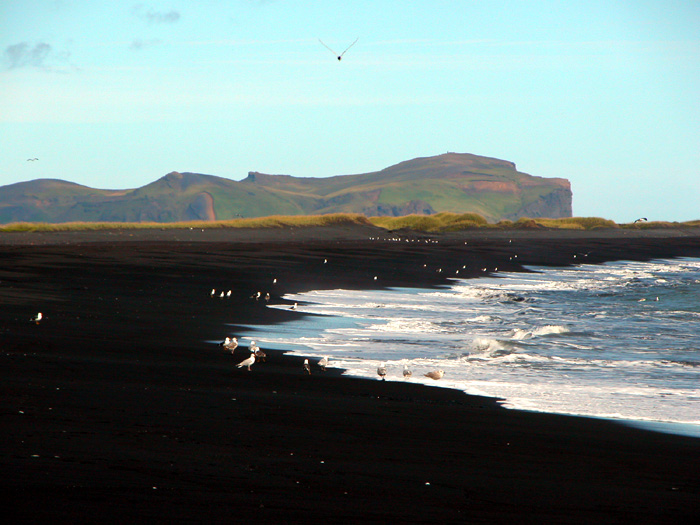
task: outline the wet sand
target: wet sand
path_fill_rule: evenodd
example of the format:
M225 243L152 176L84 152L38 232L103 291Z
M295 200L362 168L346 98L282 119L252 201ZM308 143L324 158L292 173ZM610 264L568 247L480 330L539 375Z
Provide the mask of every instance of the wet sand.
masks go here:
M649 230L470 232L440 235L390 234L374 228L341 228L253 230L148 230L93 232L0 234L0 486L4 512L13 523L62 522L449 523L689 523L700 507L700 439L629 428L609 421L505 410L495 400L416 384L349 378L332 369L303 374L301 358L265 348L269 358L249 371L234 366L249 354L244 347L231 354L210 341L229 335L224 323L269 324L303 315L249 298L258 291L271 294L270 303L280 304L282 294L312 289L441 285L452 268L468 267L459 276L481 276L481 268L521 271L520 266L700 255L698 230ZM210 296L211 289L233 291L228 300ZM39 310L45 316L39 324L29 321Z

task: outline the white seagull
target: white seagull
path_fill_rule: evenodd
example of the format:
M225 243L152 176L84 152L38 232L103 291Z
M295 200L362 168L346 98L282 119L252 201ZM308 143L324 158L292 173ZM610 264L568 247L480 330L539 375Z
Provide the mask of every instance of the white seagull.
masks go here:
M403 374L404 378L409 378L412 376L412 372L408 367L407 365L404 365Z
M255 355L253 352L249 357L238 364L237 363L237 368L247 367L249 372L250 370L251 372L251 367L255 362Z
M332 52L334 56L336 56L338 61L342 61L341 60L343 56L359 39L359 37L346 48L343 52L339 54L337 53L323 42L323 41L319 39L319 42L330 51Z
M311 373L311 371L309 361L308 359L305 359L303 364L303 368L304 372L310 375Z
M329 362L329 358L328 356L324 356L320 361L319 359L318 366L322 369L320 370L325 371L327 366Z
M385 380L387 373L386 365L383 363L378 367L377 372L379 376L380 376L382 380Z
M444 375L444 371L437 369L439 370L431 371L425 374L425 377L431 378L432 379L437 380L441 379Z
M635 220L633 224L635 224L639 222L645 222L649 220L645 217L641 217L641 218Z
M35 322L37 325L42 320L43 316L41 312L40 312L30 319L31 322Z

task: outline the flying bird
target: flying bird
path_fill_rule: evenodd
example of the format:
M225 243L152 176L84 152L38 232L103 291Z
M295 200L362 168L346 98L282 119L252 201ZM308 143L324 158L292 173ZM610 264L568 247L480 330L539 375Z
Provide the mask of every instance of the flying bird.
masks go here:
M37 161L40 159L36 158L28 158L27 161L32 161L30 162Z
M378 368L377 371L378 375L380 376L382 380L385 380L385 376L387 375L387 371L386 366L383 362Z
M434 370L436 371L431 371L425 374L425 377L431 378L432 379L437 380L441 379L444 375L444 371L442 370Z
M251 367L255 362L255 354L251 352L251 355L246 359L241 362L237 365L236 364L237 368L247 367L249 372L250 370L251 372Z
M639 222L645 222L649 220L645 217L641 217L643 218L636 219L633 224L635 224Z
M359 36L355 41L346 48L343 52L339 54L337 53L323 42L319 38L319 42L330 51L332 52L334 56L336 56L338 61L342 61L341 60L343 56L359 39Z

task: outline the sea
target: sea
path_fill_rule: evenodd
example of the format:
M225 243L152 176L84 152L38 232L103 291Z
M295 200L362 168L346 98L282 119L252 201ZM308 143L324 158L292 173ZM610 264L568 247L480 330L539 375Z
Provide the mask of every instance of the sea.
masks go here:
M467 393L499 398L505 408L613 419L634 426L700 437L700 259L683 258L645 262L623 261L565 267L527 267L525 272L496 272L480 278L450 280L447 286L432 289L400 288L373 290L319 290L286 296L307 316L272 326L250 326L242 339L255 338L257 344L312 357L329 356L330 365L344 369L346 375L378 379L377 368L383 363L387 369L386 380L414 382L463 390ZM428 371L443 369L444 377L437 381L424 376ZM412 371L410 379L403 378L404 367ZM269 306L289 310L288 305Z

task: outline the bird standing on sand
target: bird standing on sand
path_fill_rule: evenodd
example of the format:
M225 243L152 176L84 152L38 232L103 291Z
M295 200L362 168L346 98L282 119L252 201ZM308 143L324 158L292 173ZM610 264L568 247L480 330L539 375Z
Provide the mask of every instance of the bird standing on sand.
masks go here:
M39 322L43 319L43 316L41 312L40 312L30 319L31 322L35 322L38 326Z
M238 364L237 363L237 368L247 367L248 371L251 371L251 367L255 362L255 355L256 354L252 353L249 357Z
M412 372L408 367L407 365L404 365L403 374L404 378L408 379L409 378L412 376Z
M219 345L221 346L228 350L230 350L233 355L234 351L238 346L238 342L236 337L231 337L233 338L226 337L225 340Z
M297 308L297 303L295 302L290 308L290 310L296 310Z
M432 379L437 380L441 379L444 375L444 371L437 369L439 370L431 371L425 374L425 377L431 378Z
M305 373L309 375L311 374L311 370L310 366L309 361L308 359L305 359L303 365L303 369Z
M379 376L380 376L382 380L385 380L387 373L386 365L383 363L378 367L377 372Z
M255 349L254 354L257 360L262 361L260 362L265 362L267 356L265 352L258 347L256 345Z
M320 361L319 359L318 366L322 369L320 370L325 371L327 366L329 362L329 358L328 356L324 356Z

